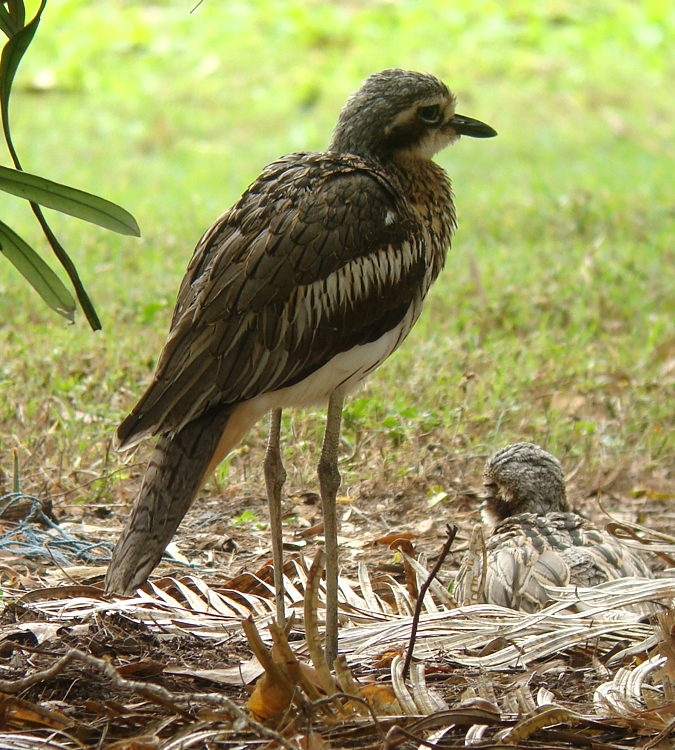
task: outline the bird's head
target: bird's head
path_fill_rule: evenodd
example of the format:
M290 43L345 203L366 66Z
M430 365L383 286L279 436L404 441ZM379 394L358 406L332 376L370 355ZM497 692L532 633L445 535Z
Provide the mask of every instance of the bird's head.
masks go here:
M521 513L545 514L551 512L569 510L565 487L565 480L561 464L556 458L535 444L529 443L517 443L501 449L488 460L485 467L483 477L486 494L481 507L481 513L485 524L492 528L506 518Z
M351 96L342 110L331 141L330 150L345 153L351 153L385 162L402 154L428 159L463 135L482 138L496 136L496 131L484 123L455 113L455 97L444 83L432 75L398 69L389 69L369 76L358 91Z

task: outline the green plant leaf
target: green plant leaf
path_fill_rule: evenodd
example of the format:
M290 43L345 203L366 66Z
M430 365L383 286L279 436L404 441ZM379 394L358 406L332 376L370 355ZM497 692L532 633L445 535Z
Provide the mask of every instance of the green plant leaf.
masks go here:
M4 133L13 159L16 166L17 158L11 140L9 126L9 100L13 81L17 70L23 56L31 42L39 25L41 16L47 1L43 0L35 16L31 21L12 36L4 46L0 60L0 108Z
M66 271L70 280L73 284L77 298L89 323L93 330L101 330L101 324L95 309L79 277L77 269L65 250L54 234L46 221L39 205L35 203L31 202L31 208L39 222L45 236L57 257Z
M17 27L17 30L23 28L25 24L25 16L26 16L24 0L6 0L6 4L8 8L9 13L14 20Z
M13 36L25 26L25 6L22 0L6 0L6 2L0 3L0 29L9 39Z
M0 250L34 288L47 304L58 313L73 322L76 305L73 297L55 273L35 251L18 235L7 225L0 221Z
M0 2L0 29L9 39L19 30L14 19L11 16L2 4Z
M0 60L0 111L4 136L15 168L21 171L21 165L12 141L9 122L9 102L12 84L19 64L25 52L32 40L39 24L41 16L46 4L46 0L41 0L41 4L32 20L12 37L4 46ZM66 271L75 289L77 298L92 329L97 330L101 328L100 321L72 261L52 231L43 215L39 205L31 201L31 207L51 247Z
M140 230L136 221L130 213L116 204L94 195L32 174L0 166L0 190L7 192L61 212L125 235L140 236Z

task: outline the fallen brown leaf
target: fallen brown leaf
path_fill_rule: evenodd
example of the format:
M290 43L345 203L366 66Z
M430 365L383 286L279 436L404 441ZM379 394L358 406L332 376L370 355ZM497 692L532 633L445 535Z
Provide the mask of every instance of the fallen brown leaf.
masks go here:
M117 668L118 673L125 678L149 677L161 674L164 670L164 664L155 660L147 658L125 664Z

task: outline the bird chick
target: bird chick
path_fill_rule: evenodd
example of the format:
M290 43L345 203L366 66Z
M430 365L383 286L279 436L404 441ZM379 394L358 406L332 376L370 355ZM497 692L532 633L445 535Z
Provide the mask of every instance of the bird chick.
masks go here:
M483 474L486 494L481 507L481 513L488 535L483 553L468 555L463 562L455 587L456 600L468 604L472 599L530 613L541 609L549 600L545 587L575 585L587 587L624 577L653 578L652 573L638 554L592 523L571 511L567 500L563 470L559 460L533 443L518 443L502 448L487 461Z

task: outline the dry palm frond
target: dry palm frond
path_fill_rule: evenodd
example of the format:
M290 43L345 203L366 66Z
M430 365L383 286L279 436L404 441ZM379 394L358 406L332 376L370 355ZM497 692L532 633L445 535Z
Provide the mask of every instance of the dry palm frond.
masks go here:
M667 564L671 566L675 565L675 536L657 531L633 522L625 521L620 522L613 519L610 513L604 511L612 520L606 527L607 532L620 541L622 545L646 553L653 553L665 560Z
M421 616L414 655L419 659L442 650L455 663L487 669L501 669L525 665L565 650L590 647L602 654L626 639L634 651L655 645L654 628L639 622L639 615L622 609L638 603L661 602L665 609L675 596L675 581L671 579L619 579L591 588L552 588L549 593L554 603L537 613L526 614L492 605L481 604L450 608L446 596L436 597L436 603ZM273 601L261 595L227 588L214 589L194 575L181 578L158 581L132 599L107 601L98 596L57 596L58 588L41 600L38 592L31 592L29 605L43 616L60 622L85 618L99 612L118 612L150 627L177 634L190 633L212 639L222 638L224 632L239 632L241 620L250 615L262 623L272 617ZM391 579L387 583L390 591L397 591L399 596L387 602L376 594L367 572L363 570L360 575L363 586L343 578L339 584L345 600L340 604L344 620L352 626L342 629L340 651L347 654L351 663L400 648L409 638L411 622L408 612L409 598L405 587ZM304 594L307 578L304 565L298 564L294 590ZM321 583L317 588L319 613L324 606L325 588ZM423 568L415 561L415 573L421 577ZM396 606L396 601L405 602L403 611ZM490 643L489 653L478 653ZM425 603L434 595L428 592Z
M57 742L52 738L31 734L0 732L0 750L34 750L39 747L42 750L72 750L78 746L71 739L64 742Z
M602 607L599 603L591 610L581 613L569 613L566 602L559 602L535 614L526 614L490 605L474 605L420 617L415 656L419 659L432 656L442 651L446 658L458 664L486 669L501 669L526 666L537 660L574 648L590 648L600 653L606 652L624 640L644 646L650 639L653 644L653 627L634 621L617 621L601 617ZM411 619L406 619L387 625L373 625L345 630L340 642L341 651L352 652L351 661L367 659L406 642L411 626ZM479 653L485 646L496 643L504 645L484 654ZM622 601L613 595L611 605L615 606ZM672 596L674 587L668 586L668 595Z
M569 738L586 731L591 739L599 731L623 732L630 738L667 734L675 715L665 673L674 615L662 614L659 627L639 621L636 613L627 613L623 619L612 619L625 605L651 601L663 602L664 610L675 595L675 581L624 579L588 589L568 588L550 590L554 603L533 615L484 604L452 608L436 587L424 599L434 598L434 606L426 608L419 621L410 679L404 680L400 653L407 644L413 620L396 602L412 603L407 588L389 578L389 592L397 591L400 598L380 596L381 579L373 579L364 566L357 581L341 579L343 628L341 634L340 684L348 695L341 700L370 715L340 714L334 701L330 706L338 726L329 726L313 691L304 690L318 742L394 748L406 740L430 742L430 736L450 743L522 746L556 734ZM194 576L159 581L132 599L108 601L94 589L67 587L32 592L24 601L25 613L33 612L45 625L81 622L106 612L144 623L154 633L181 635L188 633L212 640L240 633L242 615L251 616L259 628L273 618L273 601L262 594L255 576L241 577L241 591L229 585L216 589ZM601 686L585 710L565 703L547 687L531 688L526 680L552 655L561 663L572 656L600 666L597 671L611 678L613 661L622 659L623 669ZM481 676L472 680L474 701L469 688L454 700L426 683L430 656L460 672L462 667ZM318 575L308 575L308 566L300 559L293 577L294 591L316 594L316 609L311 613L319 632L326 593ZM233 736L220 723L219 728L196 726L184 736L191 742L231 741ZM626 654L642 652L660 643L662 656L646 660L634 669L627 668ZM391 663L391 678L367 682L383 653L396 654ZM308 646L285 642L281 661L294 669ZM421 562L412 561L409 567L421 581L425 572ZM261 627L260 653L270 650L266 634ZM260 691L265 708L271 693L269 686ZM281 714L295 694L286 689ZM509 673L509 690L504 693L503 672ZM291 684L300 686L302 675ZM600 660L611 651L611 659Z
M648 708L654 708L654 697L657 692L662 693L662 688L650 686L646 679L658 670L664 663L666 658L658 655L648 659L633 669L620 668L612 680L604 683L597 688L594 695L594 703L600 715L625 717L638 714ZM648 697L646 693L651 690L653 695Z

